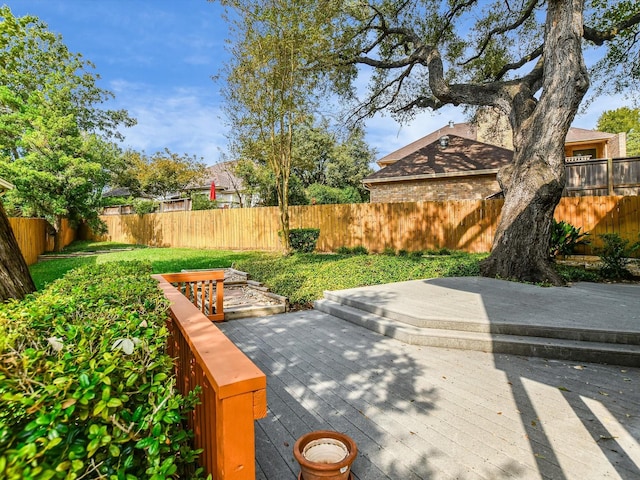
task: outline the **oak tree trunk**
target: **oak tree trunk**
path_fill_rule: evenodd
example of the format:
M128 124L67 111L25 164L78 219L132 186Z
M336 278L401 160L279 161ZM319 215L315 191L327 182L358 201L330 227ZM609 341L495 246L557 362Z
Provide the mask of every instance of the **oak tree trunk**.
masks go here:
M505 202L490 256L481 264L481 273L486 276L534 282L548 282L559 286L564 282L552 267L549 252L550 233L554 211L561 197L565 182L564 163L564 144L567 133L589 84L587 71L583 60L581 43L583 0L550 0L548 4L543 61L542 93L539 100L528 98L521 102L515 95L510 116L514 139L514 160L499 172L498 179L505 194Z
M20 249L6 214L1 202L0 203L0 256L1 260L0 271L0 301L4 302L9 299L22 299L28 294L35 291L35 287L28 268Z

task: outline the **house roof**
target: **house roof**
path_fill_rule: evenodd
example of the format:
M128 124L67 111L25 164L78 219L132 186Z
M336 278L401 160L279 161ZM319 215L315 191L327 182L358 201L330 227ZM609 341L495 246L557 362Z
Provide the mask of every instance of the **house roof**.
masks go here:
M477 130L475 125L467 123L452 123L439 129L385 156L376 161L382 168L403 158L438 140L441 137L445 135L450 136L454 135L459 137L476 140L477 136Z
M427 135L377 160L377 164L381 167L385 167L411 155L423 148L435 142L441 137L445 135L450 136L456 136L475 141L478 139L478 131L475 125L470 123L456 123L450 122L450 123ZM608 140L617 136L616 134L571 127L566 138L566 143L581 143L600 140Z
M210 189L211 182L215 182L216 190L243 191L243 183L241 179L234 174L235 168L237 161L230 161L216 164L207 168L207 173L199 183L197 188L206 189Z
M566 143L582 142L600 140L607 140L615 137L618 135L610 133L584 129L572 127L570 128L566 138Z
M363 183L369 183L400 180L407 180L413 178L432 178L446 176L466 175L492 172L509 163L513 157L513 151L508 149L484 143L447 132L448 146L443 148L439 142L444 129L440 129L440 135L431 135L431 142L412 151L403 157L363 179Z

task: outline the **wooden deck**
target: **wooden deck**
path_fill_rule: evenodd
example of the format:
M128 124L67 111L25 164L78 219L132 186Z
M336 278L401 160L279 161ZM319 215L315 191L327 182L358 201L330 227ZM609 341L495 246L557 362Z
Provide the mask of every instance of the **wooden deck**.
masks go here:
M355 439L360 453L352 469L356 480L459 479L535 479L640 478L640 369L547 360L477 352L412 346L376 334L362 328L313 310L223 323L219 327L267 376L268 415L256 424L256 478L267 480L295 480L299 470L291 452L296 438L313 429L331 429L343 432Z

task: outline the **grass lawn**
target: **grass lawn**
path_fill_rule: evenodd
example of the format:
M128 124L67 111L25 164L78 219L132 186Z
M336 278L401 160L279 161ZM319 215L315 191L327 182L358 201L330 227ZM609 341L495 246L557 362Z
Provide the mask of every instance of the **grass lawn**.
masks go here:
M288 297L292 305L299 307L309 306L311 302L322 297L324 290L333 290L418 279L453 276L471 276L479 274L479 263L487 254L471 254L456 252L446 255L421 256L322 254L296 254L285 257L276 253L175 248L137 248L129 251L123 251L71 258L63 258L40 262L30 267L31 273L38 289L64 275L68 271L83 264L139 260L151 262L153 273L177 272L183 269L196 269L233 267L249 273L253 279L263 282L274 292ZM115 249L128 247L122 244L76 242L62 253ZM580 278L580 270L563 268L559 271L568 280L593 280L590 278Z
M139 260L151 262L153 273L175 272L186 269L221 268L230 266L249 273L251 277L266 284L273 292L287 296L293 305L304 306L321 297L324 290L332 290L415 279L448 276L477 275L479 260L485 256L455 252L451 255L438 255L426 257L378 255L297 254L285 257L277 253L171 248L137 248L129 251L120 251L80 257L55 259L40 262L30 267L31 273L38 289L60 277L70 270L84 264ZM122 244L75 242L61 253L116 249L128 247Z

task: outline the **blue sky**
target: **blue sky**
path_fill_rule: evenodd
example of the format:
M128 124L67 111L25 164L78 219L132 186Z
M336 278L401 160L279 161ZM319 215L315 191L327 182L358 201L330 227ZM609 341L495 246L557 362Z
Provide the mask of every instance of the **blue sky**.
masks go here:
M205 164L213 164L221 160L221 154L226 148L225 127L221 104L220 87L210 77L219 73L226 56L224 44L228 29L221 16L222 8L219 4L198 0L4 0L16 16L32 14L47 23L50 30L59 33L70 50L81 54L96 65L96 72L102 77L101 86L113 92L117 98L108 107L125 109L138 120L138 125L124 131L126 138L123 146L151 153L167 148L176 153L204 157ZM366 139L381 157L445 125L451 120L458 122L466 121L462 110L451 107L438 112L419 115L411 124L401 126L389 117L377 116L367 122ZM594 103L587 113L577 119L573 126L593 129L602 110L617 108L618 98Z

